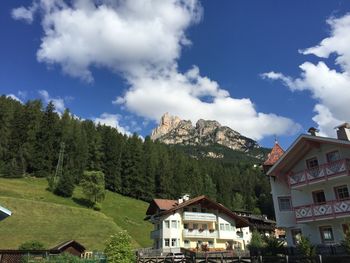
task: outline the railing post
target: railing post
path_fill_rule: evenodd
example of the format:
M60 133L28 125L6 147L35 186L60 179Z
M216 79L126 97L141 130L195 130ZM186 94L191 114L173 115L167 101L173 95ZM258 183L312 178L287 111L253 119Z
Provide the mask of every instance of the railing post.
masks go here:
M322 255L321 254L317 255L319 256L319 263L322 263Z

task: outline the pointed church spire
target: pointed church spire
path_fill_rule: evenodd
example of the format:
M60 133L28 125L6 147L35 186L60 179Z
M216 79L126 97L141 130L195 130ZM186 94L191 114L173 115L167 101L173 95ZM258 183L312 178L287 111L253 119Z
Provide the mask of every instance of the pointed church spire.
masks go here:
M275 164L284 153L284 151L280 145L279 144L277 138L277 136L275 136L275 143L270 153L269 153L267 158L263 164L263 166L266 173L267 171L267 170Z

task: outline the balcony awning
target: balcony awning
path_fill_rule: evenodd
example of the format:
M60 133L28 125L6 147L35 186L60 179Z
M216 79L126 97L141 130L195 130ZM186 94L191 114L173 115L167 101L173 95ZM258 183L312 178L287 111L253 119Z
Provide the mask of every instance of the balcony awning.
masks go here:
M1 206L0 207L0 221L8 217L9 216L11 216L12 212L9 210Z

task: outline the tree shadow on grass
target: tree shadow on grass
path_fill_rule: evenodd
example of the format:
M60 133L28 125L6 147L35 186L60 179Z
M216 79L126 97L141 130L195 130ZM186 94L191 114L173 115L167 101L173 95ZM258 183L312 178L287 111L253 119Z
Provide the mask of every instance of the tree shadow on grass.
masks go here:
M89 200L83 198L79 198L73 197L72 200L77 204L81 206L87 207L88 208L92 208L94 206L93 202L92 202Z

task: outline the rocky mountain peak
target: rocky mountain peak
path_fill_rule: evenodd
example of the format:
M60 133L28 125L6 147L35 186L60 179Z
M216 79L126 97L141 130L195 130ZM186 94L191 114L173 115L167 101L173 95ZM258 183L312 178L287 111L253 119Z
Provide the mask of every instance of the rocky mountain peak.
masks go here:
M181 121L181 119L177 116L172 116L168 113L165 113L161 118L159 126L153 130L151 136L152 140L155 140L161 137L169 132L178 126L178 125Z
M206 120L202 119L198 120L195 126L192 125L191 121L187 120L182 120L176 116L171 116L169 113L165 113L161 118L159 125L152 131L151 138L153 140L158 140L166 144L198 145L203 146L208 146L218 144L225 146L234 150L247 151L251 150L251 149L260 147L256 141L246 137L226 126L223 126L218 122L214 120Z

